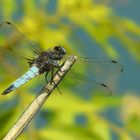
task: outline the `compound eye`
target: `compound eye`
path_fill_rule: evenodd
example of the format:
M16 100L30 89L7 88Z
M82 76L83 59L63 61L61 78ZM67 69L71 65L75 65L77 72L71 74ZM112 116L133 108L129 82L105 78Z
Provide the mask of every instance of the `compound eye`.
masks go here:
M56 46L55 48L54 46L54 50L59 51L60 50L60 46Z

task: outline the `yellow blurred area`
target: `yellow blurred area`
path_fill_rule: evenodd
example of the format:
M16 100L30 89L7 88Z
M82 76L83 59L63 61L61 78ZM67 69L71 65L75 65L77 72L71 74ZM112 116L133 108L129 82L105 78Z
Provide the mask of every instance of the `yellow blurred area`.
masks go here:
M124 76L124 80L117 82L117 78L111 83L116 90L111 97L96 98L94 95L93 90L85 92L84 98L82 92L77 94L76 87L79 84L74 84L69 81L64 82L64 86L62 86L62 97L57 90L53 93L43 106L29 125L22 133L19 137L20 140L99 140L134 140L135 138L140 139L140 100L138 92L139 88L138 86L135 92L130 91L129 82L137 86L138 80L134 84L128 77L127 67L130 65L130 71L136 64L135 69L139 70L140 54L140 25L131 19L118 15L111 4L116 2L111 0L103 0L99 1L95 0L34 0L36 1L30 0L0 0L0 21L11 21L18 29L21 32L26 36L37 43L44 51L57 45L63 45L69 53L78 53L86 55L89 53L93 58L95 53L98 57L98 49L103 51L108 58L122 60L124 63L124 58L130 56L128 61L132 60L132 62L124 64L125 69ZM6 96L0 95L0 124L1 128L0 135L1 140L23 112L36 96L35 91L47 83L41 83L39 78L32 81L18 90ZM15 80L16 70L12 69L11 65L6 60L2 63L5 64L6 68L0 69L0 90L4 90L8 84ZM85 72L86 69L78 67L75 71ZM137 71L133 71L128 75L133 76ZM116 89L120 87L126 86L121 91ZM128 1L120 1L119 4L122 5ZM8 76L7 72L11 70L12 75ZM112 43L114 40L119 43L117 45ZM3 55L0 51L0 60ZM3 40L0 36L0 44Z

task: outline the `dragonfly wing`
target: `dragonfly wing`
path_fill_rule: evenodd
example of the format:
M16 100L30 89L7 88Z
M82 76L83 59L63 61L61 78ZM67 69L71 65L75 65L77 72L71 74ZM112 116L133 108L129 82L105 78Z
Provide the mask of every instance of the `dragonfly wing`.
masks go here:
M92 70L94 71L92 72L96 75L103 75L101 76L108 74L106 73L111 74L115 74L119 73L123 71L123 67L121 63L117 61L113 60L107 60L87 58L82 57L78 56L77 64L78 63L82 65L84 65L88 67Z
M90 79L84 74L78 74L70 71L70 73L69 71L67 75L68 79L69 79L73 82L72 83L74 82L74 86L79 86L77 87L84 88L82 87L88 88L88 90L90 89L94 94L94 96L103 97L110 96L112 95L112 91L110 87L106 84L102 82L99 82L94 79Z
M35 43L28 38L19 31L12 23L8 22L0 22L0 81L2 84L0 85L1 89L7 88L11 83L22 75L29 69L29 65L27 60L26 57L32 59L36 58L37 57L39 52L41 52L41 50L37 43Z
M38 51L42 51L38 44L34 42L27 37L23 34L10 22L1 22L0 25L0 48L6 49L14 53L17 53L15 54L20 56L26 57L24 56L30 57L34 57L35 53L36 55L35 50L36 52Z
M33 59L37 57L39 53L40 51L41 53L41 49L38 44L32 41L19 31L12 23L8 22L0 22L0 57L0 63L3 64L4 68L7 69L7 73L10 67L11 70L15 68L15 70L17 70L19 65L22 64L22 69L28 65L28 67L29 67L28 63L26 59L27 58ZM22 72L21 68L20 70L16 71L17 72ZM12 67L13 65L13 68Z
M80 57L79 56L77 60L69 72L67 76L74 81L75 81L75 84L83 84L88 87L89 86L91 86L93 90L97 91L93 93L98 93L97 96L108 96L112 95L112 91L111 87L114 79L113 79L115 74L116 75L122 71L123 71L123 67L119 62L112 60L106 60L92 59Z

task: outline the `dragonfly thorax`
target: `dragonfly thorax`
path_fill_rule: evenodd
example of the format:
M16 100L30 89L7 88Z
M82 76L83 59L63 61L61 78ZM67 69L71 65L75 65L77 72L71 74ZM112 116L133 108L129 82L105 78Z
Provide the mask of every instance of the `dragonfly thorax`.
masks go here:
M63 59L66 53L64 48L60 47L61 46L57 46L52 50L50 50L39 53L41 54L36 59L29 63L31 67L32 66L34 65L36 66L40 69L40 73L44 73L44 72L53 70L54 68L58 68L59 66L59 61Z

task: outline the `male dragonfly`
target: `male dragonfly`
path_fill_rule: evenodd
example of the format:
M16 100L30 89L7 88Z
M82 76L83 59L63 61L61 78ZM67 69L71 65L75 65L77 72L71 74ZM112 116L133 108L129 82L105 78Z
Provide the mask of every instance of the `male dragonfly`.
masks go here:
M26 63L28 63L30 68L28 70L25 74L21 76L16 80L6 89L2 92L3 95L7 94L17 89L24 84L35 77L44 73L46 74L46 79L49 72L53 73L54 70L59 69L62 63L60 62L63 61L63 63L68 55L64 47L60 46L56 46L52 49L49 49L44 51L40 49L39 45L35 43L28 38L24 35L10 22L1 22L0 25L0 54L1 52L0 60L1 64L6 65L5 67L8 65L3 62L8 62L4 60L8 58L8 61L16 61L18 60L14 58L22 59L23 57L27 59ZM81 57L78 56L78 59L75 65L75 67L81 68L85 69L85 65L88 69L93 69L93 77L95 76L96 77L106 75L106 72L110 73L119 72L123 71L122 65L118 62L113 60L103 60L93 59ZM75 72L70 73L70 78L72 78L76 81L88 82L94 86L105 89L107 93L105 94L110 95L112 94L112 93L110 89L106 84L102 82L98 82L92 79L90 80L83 72L71 70Z

